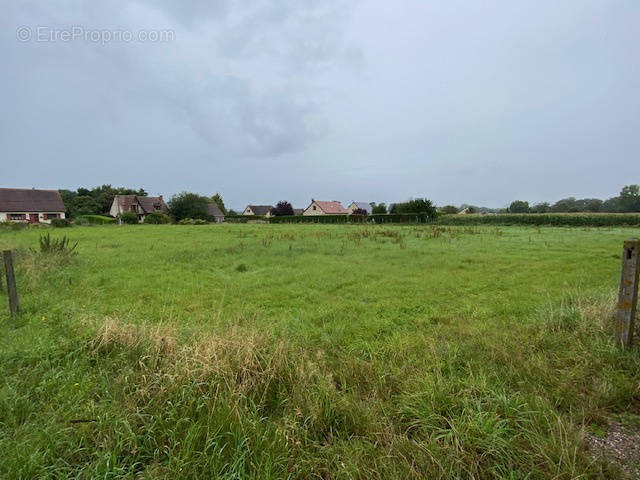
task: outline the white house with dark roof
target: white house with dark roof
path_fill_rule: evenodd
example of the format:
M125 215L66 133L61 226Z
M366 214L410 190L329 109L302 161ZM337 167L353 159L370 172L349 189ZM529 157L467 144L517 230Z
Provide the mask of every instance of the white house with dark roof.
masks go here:
M271 216L271 211L275 208L271 205L247 205L242 214L242 215L255 216L263 216L267 217Z
M109 214L113 217L117 217L125 212L134 212L137 216L139 222L143 222L147 214L154 213L168 213L168 208L161 195L157 197L134 195L115 195Z
M52 219L64 219L66 209L58 190L21 189L9 188L0 188L0 222L9 221L13 222L46 223L50 223Z

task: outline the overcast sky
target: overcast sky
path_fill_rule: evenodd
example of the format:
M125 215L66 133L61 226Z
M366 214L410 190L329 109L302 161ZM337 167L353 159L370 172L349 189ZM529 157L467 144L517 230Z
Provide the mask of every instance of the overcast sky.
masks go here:
M516 198L533 202L570 196L607 198L616 195L622 185L640 182L640 0L464 0L348 0L178 1L160 0L118 1L0 1L0 159L0 187L74 188L110 183L116 186L144 187L151 194L169 195L184 190L210 195L219 191L230 208L286 200L304 208L312 197L324 200L393 202L424 195L440 205L470 203L501 208Z

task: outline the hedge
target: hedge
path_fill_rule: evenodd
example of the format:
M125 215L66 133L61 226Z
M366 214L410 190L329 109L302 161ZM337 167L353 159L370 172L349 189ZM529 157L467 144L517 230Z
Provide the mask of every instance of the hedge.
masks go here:
M99 215L82 215L76 217L75 221L80 224L84 223L87 224L99 224L99 225L115 223L116 219L115 218Z
M591 213L541 214L453 214L440 216L436 223L443 225L530 225L563 226L604 227L611 226L640 226L640 214Z
M371 224L392 223L428 223L433 221L427 214L421 213L419 214L381 214L365 215L328 215L306 216L299 215L297 216L275 216L268 219L270 223L312 223L335 224L341 224L350 223L354 224L363 223Z
M228 223L247 223L251 221L255 221L260 220L264 221L268 220L265 216L249 215L225 215L224 221Z
M612 226L640 226L640 214L590 213L592 214L579 213L575 214L454 214L440 215L436 220L431 219L424 214L376 214L364 216L354 215L285 216L273 217L268 219L269 223L311 223L334 224L359 223L373 224L396 223L431 223L443 225L529 225L603 227Z

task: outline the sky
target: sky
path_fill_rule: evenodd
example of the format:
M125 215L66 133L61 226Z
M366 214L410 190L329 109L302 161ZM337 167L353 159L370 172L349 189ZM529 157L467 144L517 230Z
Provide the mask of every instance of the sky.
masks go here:
M513 200L554 201L567 196L607 198L617 195L623 185L640 182L640 8L639 0L395 0L280 0L230 1L108 0L0 1L0 187L73 188L108 184L138 188L167 197L182 191L222 195L227 207L241 209L247 204L273 204L283 199L302 209L313 199L394 203L413 197L427 197L439 205L464 203L503 208Z

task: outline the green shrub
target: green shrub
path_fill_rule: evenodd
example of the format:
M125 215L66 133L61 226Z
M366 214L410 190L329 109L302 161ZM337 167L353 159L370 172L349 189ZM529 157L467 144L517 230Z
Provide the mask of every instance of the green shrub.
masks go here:
M25 222L21 222L17 221L19 222L8 222L9 224L9 228L12 230L21 230L25 229L29 227L29 223Z
M250 221L265 220L265 216L237 215L226 215L224 219L226 223L247 223ZM283 218L290 218L288 217L280 217ZM276 223L278 222L273 222Z
M115 223L116 219L115 218L99 215L81 215L76 218L76 223L83 225L99 225Z
M55 218L51 220L51 226L57 228L67 228L72 226L71 222L68 219L64 218Z
M49 233L45 235L41 235L39 240L40 252L46 254L63 254L70 255L75 254L75 250L77 246L77 241L72 247L70 244L70 240L66 235L58 239L52 239Z
M183 225L206 225L209 223L205 220L201 219L186 218L179 221L178 224Z
M166 224L171 223L171 218L167 215L163 213L158 212L154 212L146 216L143 223L150 224Z
M119 217L120 221L125 224L137 224L138 222L138 218L136 213L129 211L125 212L123 212Z

